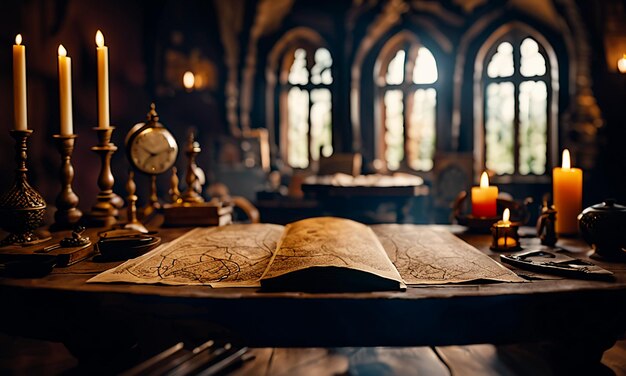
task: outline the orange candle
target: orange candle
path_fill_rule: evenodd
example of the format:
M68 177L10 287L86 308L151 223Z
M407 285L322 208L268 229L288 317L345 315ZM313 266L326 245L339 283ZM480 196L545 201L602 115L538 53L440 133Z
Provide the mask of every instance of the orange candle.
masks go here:
M497 215L496 206L496 202L498 194L498 188L494 186L489 186L489 181L487 173L483 172L481 176L479 187L472 187L471 193L472 209L472 215L475 217L493 217Z
M553 169L553 193L554 205L557 212L556 231L559 234L573 235L578 233L578 224L577 217L582 209L582 185L583 177L581 168L571 168L570 155L568 150L564 148L562 159L562 167L557 167Z

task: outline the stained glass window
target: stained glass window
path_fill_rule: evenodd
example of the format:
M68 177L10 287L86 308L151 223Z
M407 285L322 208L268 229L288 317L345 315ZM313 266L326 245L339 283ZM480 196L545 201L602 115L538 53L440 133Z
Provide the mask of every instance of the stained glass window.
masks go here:
M381 158L385 161L387 170L399 170L403 163L410 169L418 171L428 171L432 169L435 146L437 95L435 85L438 79L438 71L436 61L430 50L423 46L407 43L394 50L380 74L383 79L379 81L382 103L384 107L383 116L383 145ZM414 61L407 61L407 56L414 56Z
M286 82L283 82L283 91L286 95L286 101L280 101L286 105L286 111L280 112L286 115L286 129L287 143L282 146L287 149L285 154L289 165L294 168L306 168L310 165L310 161L319 159L320 153L324 156L329 156L333 153L332 140L332 96L329 86L333 81L331 69L333 61L330 52L325 48L310 49L298 48L285 57L285 61L291 61Z
M493 171L497 174L542 175L547 172L548 160L548 134L550 77L544 48L533 38L514 34L495 44L488 56L484 78L484 135L485 167Z

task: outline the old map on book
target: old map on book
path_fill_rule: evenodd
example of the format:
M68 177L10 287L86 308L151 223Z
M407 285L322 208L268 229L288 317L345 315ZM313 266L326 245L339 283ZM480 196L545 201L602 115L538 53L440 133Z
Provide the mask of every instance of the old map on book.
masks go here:
M195 229L175 240L92 278L87 282L119 282L179 285L206 285L214 287L257 287L261 285L289 287L289 283L300 287L309 284L336 284L338 289L349 278L373 289L401 289L406 284L440 284L479 281L524 282L519 277L481 252L445 230L430 226L410 225L376 225L371 228L351 220L327 217L298 221L285 227L271 224L240 224L218 227Z
M235 224L221 227L197 228L169 243L163 245L135 259L130 260L91 279L87 282L125 282L149 284L186 285L208 285L214 287L227 287L232 286L251 287L259 285L259 280L266 268L283 230L283 226L267 224Z

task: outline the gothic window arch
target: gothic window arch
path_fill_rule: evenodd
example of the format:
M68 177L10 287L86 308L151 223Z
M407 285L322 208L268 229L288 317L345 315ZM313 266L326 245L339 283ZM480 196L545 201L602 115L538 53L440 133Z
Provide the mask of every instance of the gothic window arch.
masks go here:
M432 53L414 34L407 32L400 32L390 39L382 48L375 65L375 79L378 115L376 116L378 133L376 151L378 163L383 169L390 170L408 169L415 171L428 171L432 169L436 142L437 85L439 78L439 72L436 60Z
M498 175L521 176L541 176L546 174L555 159L557 136L556 120L558 116L557 96L558 90L558 68L555 54L546 39L537 32L526 26L518 25L505 25L495 32L485 43L479 52L475 67L476 116L475 121L475 152L479 165L477 171L488 169Z
M333 153L332 136L332 92L331 87L333 83L332 66L333 62L331 53L325 46L318 34L311 30L300 28L287 34L278 42L270 55L270 61L268 65L268 121L272 122L277 121L278 143L281 157L291 168L306 169L322 155L329 156ZM276 120L273 115L274 111L278 115ZM273 105L275 99L278 106Z

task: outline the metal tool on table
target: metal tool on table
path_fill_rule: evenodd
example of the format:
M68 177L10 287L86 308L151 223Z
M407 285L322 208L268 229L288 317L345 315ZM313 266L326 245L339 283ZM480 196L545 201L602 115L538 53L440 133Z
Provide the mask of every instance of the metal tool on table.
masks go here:
M540 273L560 275L566 277L585 279L613 280L614 276L613 273L587 261L571 257L559 252L538 249L510 254L501 254L499 259L503 262L512 265L521 269L525 269Z

